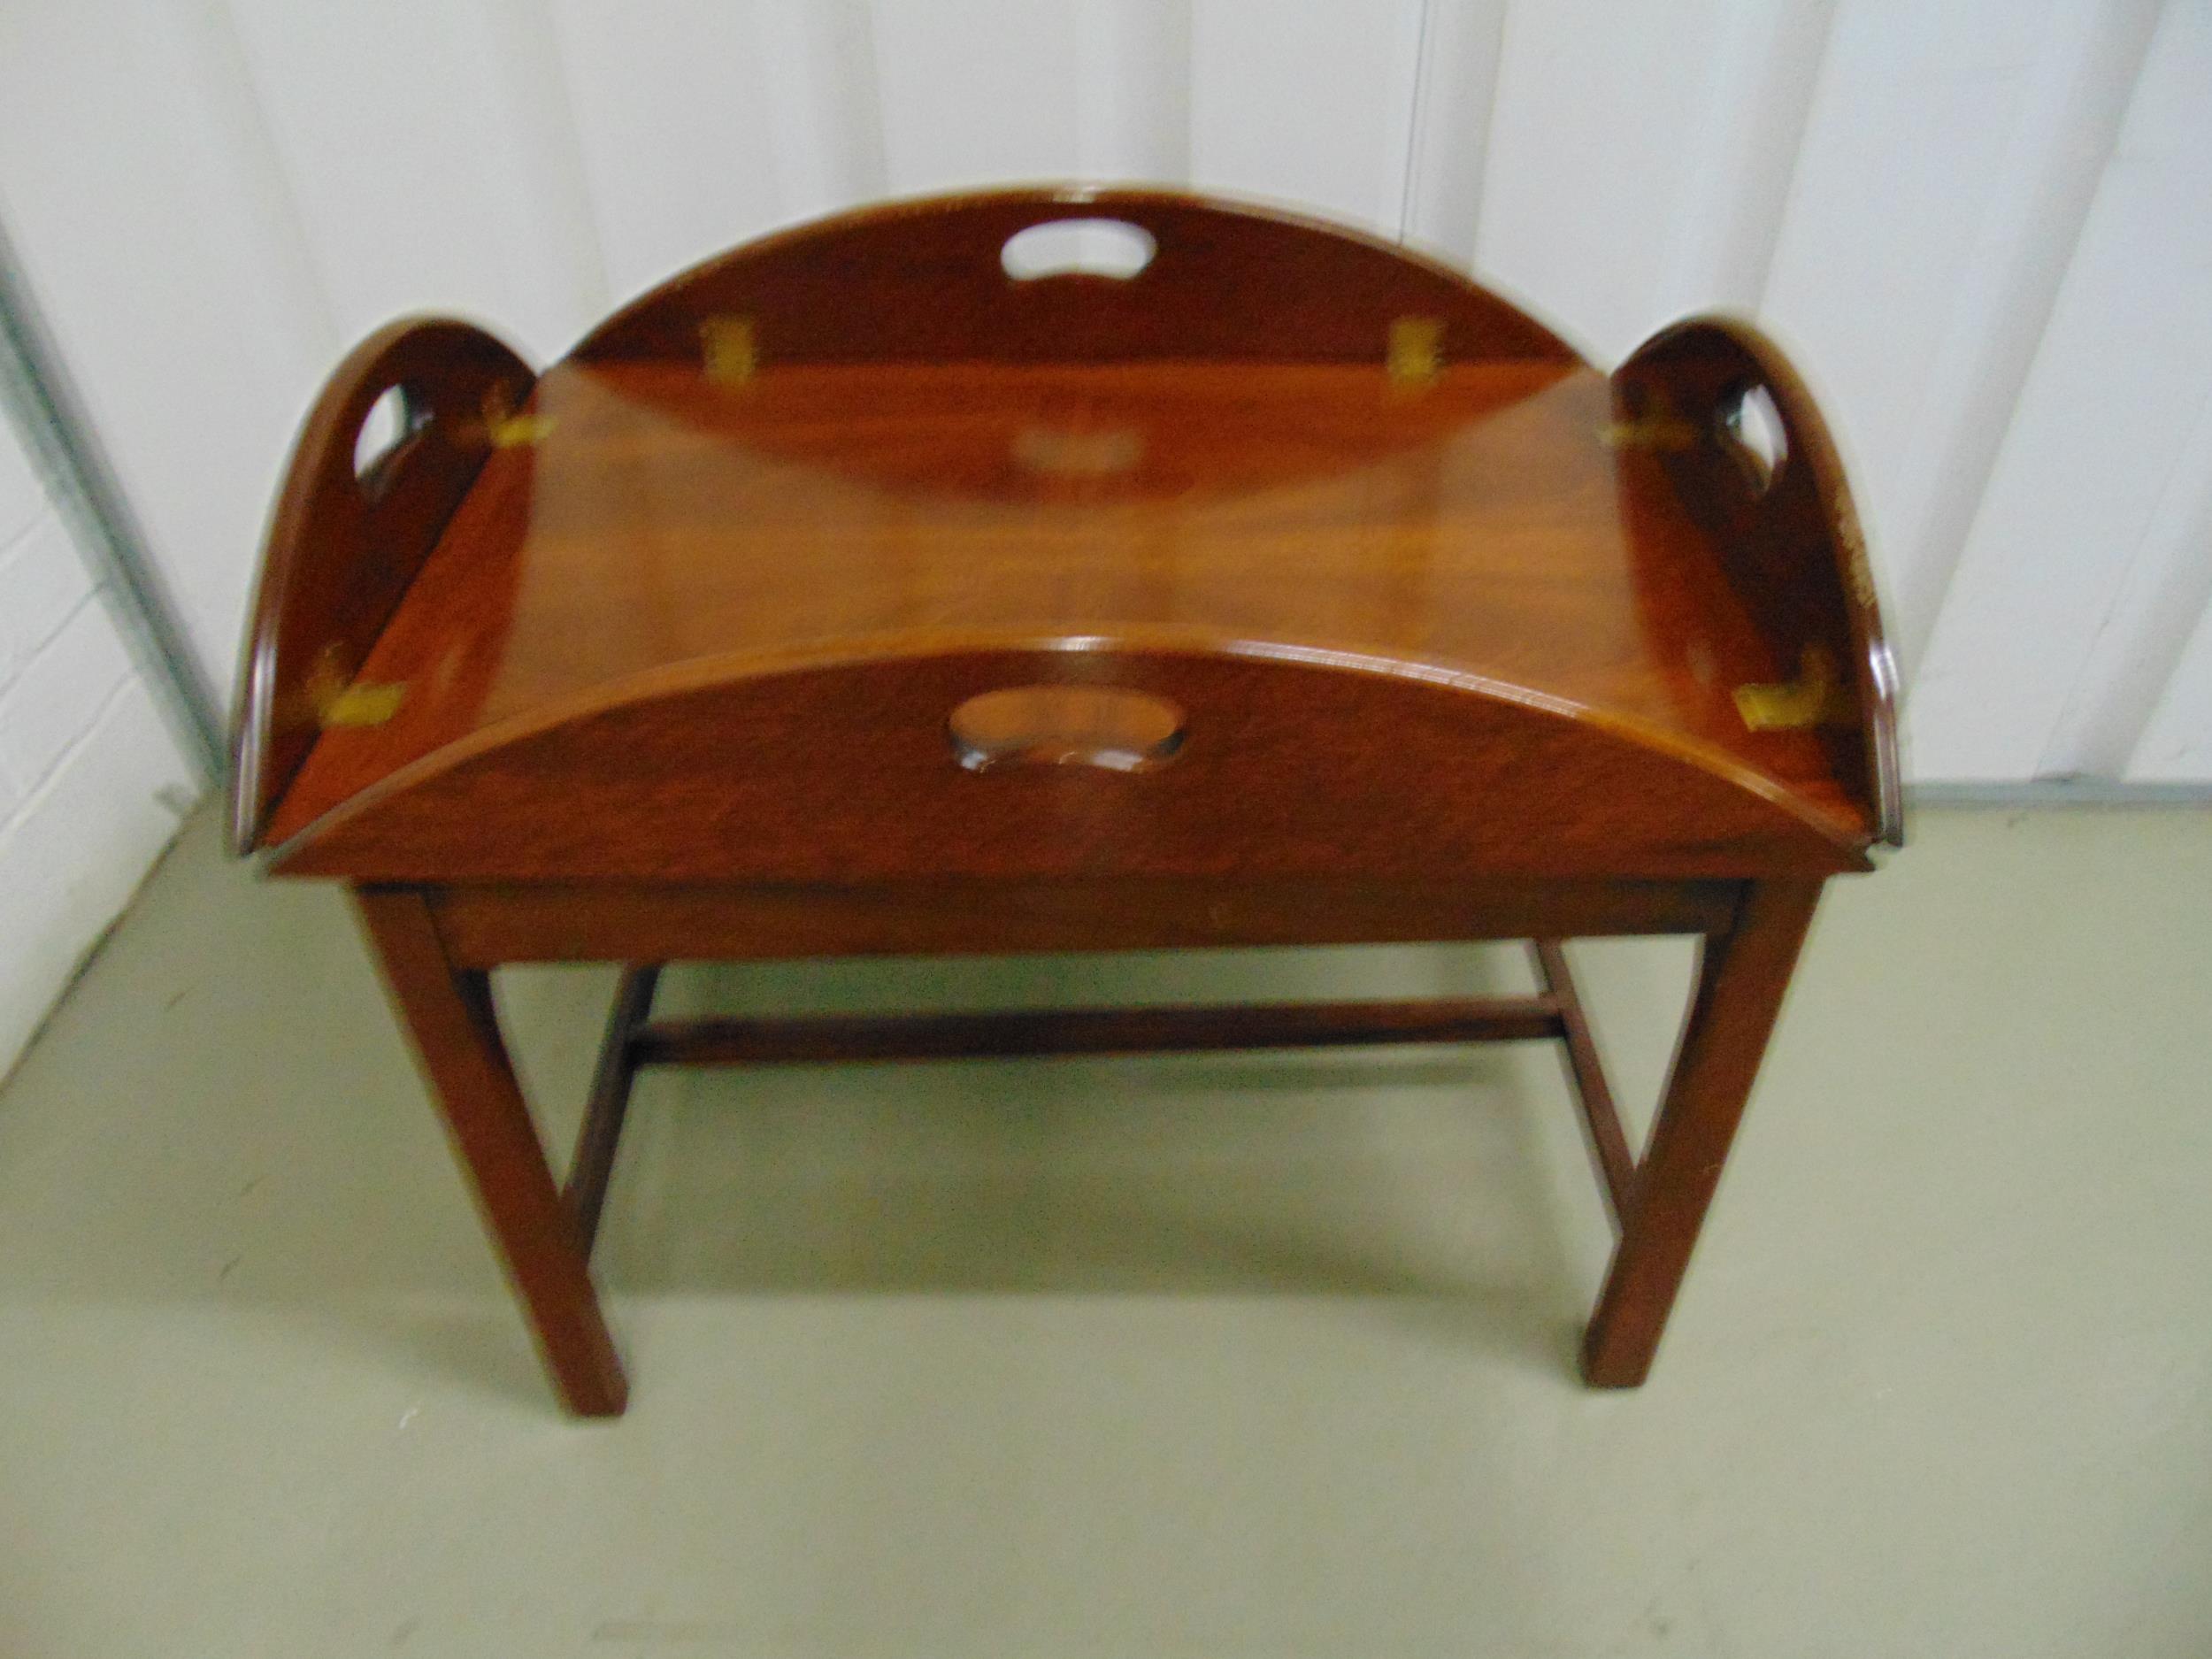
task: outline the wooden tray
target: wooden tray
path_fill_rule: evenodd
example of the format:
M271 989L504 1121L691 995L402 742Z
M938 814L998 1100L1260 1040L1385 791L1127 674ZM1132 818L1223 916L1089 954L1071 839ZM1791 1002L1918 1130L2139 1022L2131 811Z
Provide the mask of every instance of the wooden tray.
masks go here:
M485 1086L441 1068L439 1025L403 983L426 972L466 1003L472 973L517 956L664 957L1564 933L1679 927L1730 941L1782 892L1797 934L1825 875L1860 870L1901 832L1891 672L1855 517L1813 403L1775 349L1742 324L1704 319L1663 332L1608 378L1504 300L1398 249L1327 226L1175 194L1064 189L972 196L884 207L802 227L708 262L626 307L541 375L467 324L397 323L348 357L307 421L273 519L238 703L233 839L280 872L354 882L448 1109ZM672 1045L644 1034L650 980L610 1043L618 1094L640 1062L793 1056L724 1032ZM1141 271L1012 275L1006 261L1040 225L1076 251L1135 246ZM393 447L359 465L357 434L394 388L402 411ZM560 1253L562 1222L533 1210L507 1254ZM1571 1040L1562 957L1541 1033ZM1036 1051L1010 1020L983 1046ZM1384 1031L1477 1035L1464 1019ZM883 1044L847 1029L842 1053Z

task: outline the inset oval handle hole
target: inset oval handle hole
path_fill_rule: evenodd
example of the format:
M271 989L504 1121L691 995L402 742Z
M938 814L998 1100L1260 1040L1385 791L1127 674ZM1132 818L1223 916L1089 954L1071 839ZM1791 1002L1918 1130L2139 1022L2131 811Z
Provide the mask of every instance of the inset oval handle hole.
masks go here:
M353 454L355 478L367 483L373 473L430 419L428 411L419 405L403 385L394 385L380 394L369 408L357 432Z
M1723 398L1715 413L1718 436L1743 472L1750 492L1755 496L1765 494L1788 458L1787 438L1778 410L1766 387L1752 383Z
M1126 280L1146 269L1157 251L1154 236L1138 226L1118 219L1092 218L1054 220L1028 227L1010 236L1002 248L1001 263L1008 277L1020 282L1056 275L1079 274Z
M980 772L1008 764L1087 765L1118 772L1146 771L1166 764L1180 748L1185 730L1185 711L1172 701L1146 693L1110 687L1032 685L985 692L961 703L949 715L949 731L957 759L965 769Z

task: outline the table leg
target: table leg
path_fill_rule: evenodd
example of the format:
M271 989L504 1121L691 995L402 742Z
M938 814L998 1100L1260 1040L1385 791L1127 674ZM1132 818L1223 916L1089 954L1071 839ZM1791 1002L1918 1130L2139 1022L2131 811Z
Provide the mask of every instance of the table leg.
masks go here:
M1618 1242L1582 1349L1584 1376L1594 1387L1634 1387L1646 1378L1768 1041L1821 890L1819 879L1779 879L1750 883L1730 928L1703 941L1694 995L1650 1141L1636 1174Z
M447 955L429 905L419 891L363 887L355 891L357 905L488 1226L525 1309L547 1368L570 1410L585 1417L618 1416L626 1402L626 1381L588 1274L588 1264L499 1033L488 972L456 968Z

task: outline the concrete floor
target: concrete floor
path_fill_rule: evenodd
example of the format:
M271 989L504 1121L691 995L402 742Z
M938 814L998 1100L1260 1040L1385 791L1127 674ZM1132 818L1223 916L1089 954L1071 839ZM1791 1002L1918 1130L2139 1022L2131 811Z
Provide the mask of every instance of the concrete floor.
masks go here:
M601 1262L635 1385L626 1421L579 1427L556 1414L337 895L227 866L203 817L0 1097L0 1655L81 1656L732 1655L853 1659L1268 1655L2185 1655L2212 1650L2212 814L1928 812L1886 873L1833 889L1653 1382L1624 1397L1584 1393L1569 1356L1607 1240L1554 1057L1543 1047L653 1077L640 1089ZM1102 962L680 972L667 1002L839 1004L1441 990L1520 984L1513 952L1426 949ZM1577 947L1624 1095L1647 1098L1663 1068L1689 954L1649 943ZM511 1033L555 1133L572 1122L610 977L563 969L504 975Z

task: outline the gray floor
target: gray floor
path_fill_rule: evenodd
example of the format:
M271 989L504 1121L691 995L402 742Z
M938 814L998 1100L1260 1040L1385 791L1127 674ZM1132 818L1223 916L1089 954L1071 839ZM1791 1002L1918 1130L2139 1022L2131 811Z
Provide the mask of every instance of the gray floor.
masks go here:
M575 1427L556 1415L337 896L250 880L198 822L0 1098L0 1652L13 1659L337 1655L2204 1655L2212 1646L2212 813L1926 812L1889 871L1833 890L1654 1380L1638 1394L1583 1393L1569 1356L1606 1239L1553 1055L1541 1047L653 1077L640 1092L602 1263L636 1387L627 1420ZM1511 951L1410 950L935 967L678 972L668 1002L783 1004L1442 990L1519 983ZM1624 1093L1643 1099L1662 1069L1689 956L1665 944L1577 947ZM511 1032L556 1133L572 1122L609 979L595 970L508 975Z

